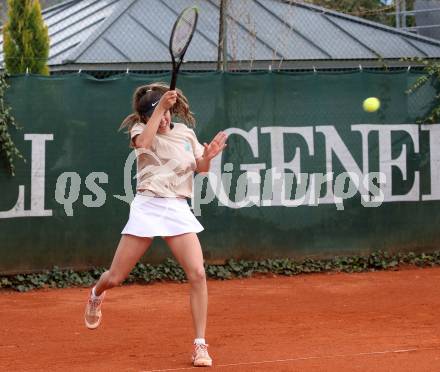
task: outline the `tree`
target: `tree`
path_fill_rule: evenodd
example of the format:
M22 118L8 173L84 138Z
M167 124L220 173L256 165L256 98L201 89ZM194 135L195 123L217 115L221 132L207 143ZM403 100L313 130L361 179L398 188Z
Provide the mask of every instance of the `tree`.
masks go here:
M49 75L49 70L47 65L47 61L49 52L49 40L48 29L44 22L42 17L40 4L38 0L8 0L8 19L3 29L4 53L7 72L11 74L25 73L27 70L31 73Z
M379 0L307 0L307 2L341 12L360 17L391 26L395 26L395 16L387 14L395 11L395 1L387 5L383 2ZM406 0L406 10L413 9L414 5L414 0ZM412 26L414 22L413 17L408 17L408 26Z

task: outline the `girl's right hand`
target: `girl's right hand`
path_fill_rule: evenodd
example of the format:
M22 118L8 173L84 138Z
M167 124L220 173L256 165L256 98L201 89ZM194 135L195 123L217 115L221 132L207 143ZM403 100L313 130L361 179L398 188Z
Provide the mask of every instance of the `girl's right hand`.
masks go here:
M177 100L177 93L174 89L173 91L168 91L165 93L164 93L159 102L159 104L158 104L163 111L166 111L172 108L176 102Z

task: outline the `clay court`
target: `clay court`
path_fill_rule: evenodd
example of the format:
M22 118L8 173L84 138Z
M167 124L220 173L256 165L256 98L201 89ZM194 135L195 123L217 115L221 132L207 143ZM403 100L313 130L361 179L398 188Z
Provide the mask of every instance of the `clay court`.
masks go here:
M288 277L266 277L226 281L209 281L210 300L208 332L207 337L215 364L212 370L231 371L440 371L440 268L426 269L411 268L406 270L355 274L323 274ZM189 309L187 284L159 283L151 285L135 285L116 288L108 293L103 308L104 316L102 326L94 332L84 328L82 316L87 293L86 288L35 291L28 293L0 292L0 371L181 371L194 369L189 360L193 335Z

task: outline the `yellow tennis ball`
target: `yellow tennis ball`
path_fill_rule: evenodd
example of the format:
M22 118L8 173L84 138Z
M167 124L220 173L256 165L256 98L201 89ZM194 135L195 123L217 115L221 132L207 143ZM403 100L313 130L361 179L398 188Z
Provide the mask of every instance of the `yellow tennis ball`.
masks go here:
M377 111L380 107L381 104L379 99L375 97L369 97L363 101L363 109L367 112L373 112Z

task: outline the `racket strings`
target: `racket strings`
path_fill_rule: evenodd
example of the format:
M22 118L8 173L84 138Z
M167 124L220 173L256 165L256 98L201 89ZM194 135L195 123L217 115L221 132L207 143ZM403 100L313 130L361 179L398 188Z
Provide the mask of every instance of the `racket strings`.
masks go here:
M193 9L189 9L187 12L183 13L178 22L174 31L171 48L173 53L174 57L179 57L185 50L191 38L194 29L196 24L196 13Z

